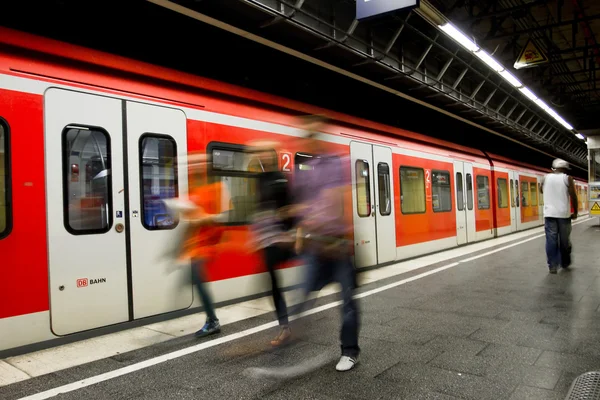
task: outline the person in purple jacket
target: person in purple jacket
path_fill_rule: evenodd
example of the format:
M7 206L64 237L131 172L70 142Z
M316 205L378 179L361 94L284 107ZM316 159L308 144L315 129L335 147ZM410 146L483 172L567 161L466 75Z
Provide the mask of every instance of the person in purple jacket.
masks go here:
M358 343L359 323L358 305L353 297L355 286L355 271L350 253L352 225L346 219L343 212L344 191L350 187L350 162L347 156L338 157L325 147L329 144L319 138L316 132L326 120L318 117L305 117L303 127L310 132L307 136L307 161L302 164L302 168L297 168L294 179L293 200L296 206L296 216L298 217L296 251L304 261L306 273L302 294L304 301L311 292L320 290L329 283L336 282L342 286L341 294L343 299L343 319L340 337L341 341L341 357L336 366L337 371L349 371L357 363L360 350ZM296 311L306 308L305 302Z

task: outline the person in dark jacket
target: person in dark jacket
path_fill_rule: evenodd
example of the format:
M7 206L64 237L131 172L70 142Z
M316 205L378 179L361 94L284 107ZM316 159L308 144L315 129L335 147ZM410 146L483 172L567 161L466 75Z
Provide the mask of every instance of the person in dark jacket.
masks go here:
M294 227L294 218L288 216L287 210L291 204L288 179L282 172L278 171L278 166L276 154L273 150L275 143L256 143L254 148L259 159L262 171L258 175L258 204L253 219L252 229L255 241L254 247L262 251L265 263L271 279L273 299L280 328L278 335L271 341L271 345L276 347L287 343L291 337L291 331L289 327L287 306L279 285L276 272L278 266L294 258L293 248L295 241L295 233L290 232Z

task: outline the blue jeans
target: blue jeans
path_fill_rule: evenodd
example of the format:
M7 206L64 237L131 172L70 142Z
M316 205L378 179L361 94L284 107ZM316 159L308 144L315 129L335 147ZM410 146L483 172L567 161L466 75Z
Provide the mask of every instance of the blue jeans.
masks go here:
M570 218L545 218L546 250L548 266L550 268L557 268L561 266L565 268L569 267L571 263L571 247L570 236L572 227Z
M192 261L192 276L193 282L196 286L208 320L215 321L217 319L213 303L211 298L206 289L205 285L205 281L203 271L204 264L203 260L196 259Z
M306 268L306 277L302 289L303 302L297 306L291 314L299 313L308 307L306 301L309 294L313 291L319 291L328 284L334 282L338 282L341 286L341 294L343 302L342 311L343 315L340 336L342 356L357 357L360 351L358 343L359 323L359 312L357 303L353 297L355 286L355 271L349 254L342 257L329 259L307 251L302 257Z

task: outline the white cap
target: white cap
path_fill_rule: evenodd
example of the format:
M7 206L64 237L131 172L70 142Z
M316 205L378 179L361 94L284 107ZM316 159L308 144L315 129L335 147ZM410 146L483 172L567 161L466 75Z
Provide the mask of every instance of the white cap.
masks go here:
M561 168L562 169L568 169L570 168L569 163L564 160L560 159L555 159L552 164L552 168L553 170Z

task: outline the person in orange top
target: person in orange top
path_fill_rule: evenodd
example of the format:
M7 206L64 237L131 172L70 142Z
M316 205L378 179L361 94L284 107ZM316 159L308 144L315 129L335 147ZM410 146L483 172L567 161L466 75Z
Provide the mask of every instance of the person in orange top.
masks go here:
M192 259L192 276L207 315L206 323L200 330L195 333L195 337L203 337L220 332L220 324L216 314L212 300L205 286L205 273L204 266L206 262L214 258L216 254L216 247L222 239L224 229L221 222L227 222L229 206L229 197L226 187L219 181L212 183L207 182L206 169L208 162L207 156L203 154L197 154L188 156L189 173L191 178L189 194L189 202L195 206L191 209L183 212L182 218L190 224L178 259ZM228 207L222 207L225 203Z

